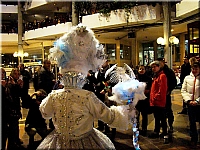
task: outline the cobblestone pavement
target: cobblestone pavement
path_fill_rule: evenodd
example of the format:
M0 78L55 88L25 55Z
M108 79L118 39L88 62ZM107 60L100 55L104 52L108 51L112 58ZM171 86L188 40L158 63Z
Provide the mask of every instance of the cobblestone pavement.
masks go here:
M175 119L174 124L174 131L172 135L172 142L168 143L169 144L164 144L164 140L159 138L155 139L152 139L148 138L148 135L152 133L154 128L154 118L152 114L148 116L148 127L147 136L143 136L139 135L139 140L140 148L143 150L184 150L193 149L195 148L193 147L189 147L188 144L190 140L189 133L189 127L188 116L186 115L181 114L177 114L177 112L181 111L182 107L182 98L180 94L180 89L175 89L172 94L172 106L174 114ZM115 146L117 150L132 150L134 149L132 143L132 130L130 125L129 130L125 131L118 131L117 129L117 133L114 142ZM28 141L28 136L24 130L24 125L26 114L27 116L28 109L22 109L23 118L20 121L20 137L23 141L24 142L23 146L27 149ZM36 142L42 139L39 137L41 136L37 135L35 136L36 146L31 148L31 149L35 149L39 143L40 142ZM30 93L34 92L34 89L30 89L29 92ZM200 150L200 146L199 145L194 149L199 149Z

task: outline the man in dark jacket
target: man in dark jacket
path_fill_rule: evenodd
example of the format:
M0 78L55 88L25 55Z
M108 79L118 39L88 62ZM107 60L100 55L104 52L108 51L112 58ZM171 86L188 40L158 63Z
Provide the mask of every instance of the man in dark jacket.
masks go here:
M177 86L177 82L176 77L174 71L165 64L165 59L163 58L158 58L157 60L160 62L161 66L161 68L165 74L167 78L167 84L168 88L166 98L166 114L168 119L169 131L169 132L173 132L173 127L174 117L172 109L171 94L171 93L176 86Z
M29 82L31 78L31 77L30 73L26 70L25 69L24 64L21 64L19 65L20 75L22 75L22 79L24 84L23 85L21 98L22 100L22 108L27 108L29 107L28 94L29 86Z
M45 58L43 65L43 66L40 70L38 76L38 87L39 89L43 89L47 94L51 93L51 91L52 91L55 84L55 79L54 75L51 71L51 64L50 60L46 59ZM49 126L52 130L54 129L54 125L53 124L52 119L50 119Z
M34 137L37 132L43 139L44 139L49 132L47 128L47 126L45 122L45 119L43 118L39 109L39 106L41 102L46 96L46 92L44 90L40 89L39 90L32 94L30 98L31 103L30 108L28 114L26 118L25 125L25 130L29 136L29 147L33 146L34 141ZM32 98L35 96L37 98Z
M40 70L38 75L38 79L39 89L43 89L47 94L51 93L52 90L55 83L54 75L51 71L50 69L51 67L51 62L48 60L44 60L44 62L43 66Z
M103 103L105 100L105 93L102 93L102 89L103 91L105 87L106 86L102 83L105 82L105 73L107 70L108 68L109 70L109 61L106 61L102 66L102 68L99 68L99 70L97 76L97 83L95 87L95 94ZM98 121L98 127L97 129L101 131L103 131L105 128L104 122L103 122L99 120Z
M97 84L97 80L95 76L95 73L91 70L89 70L86 78L87 80L88 81L84 84L83 89L94 92L95 94L95 85Z
M182 86L185 77L190 74L191 70L191 65L190 65L188 56L185 56L183 60L184 60L184 64L181 66L180 81L180 82ZM183 99L183 108L181 112L178 112L178 114L187 114L187 109L186 105L187 105L184 101Z

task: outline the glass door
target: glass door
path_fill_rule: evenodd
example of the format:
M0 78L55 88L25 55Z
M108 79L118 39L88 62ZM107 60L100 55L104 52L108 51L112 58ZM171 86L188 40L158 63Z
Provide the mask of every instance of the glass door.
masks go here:
M143 63L146 67L147 66L152 62L154 61L154 54L153 43L144 43L143 46Z

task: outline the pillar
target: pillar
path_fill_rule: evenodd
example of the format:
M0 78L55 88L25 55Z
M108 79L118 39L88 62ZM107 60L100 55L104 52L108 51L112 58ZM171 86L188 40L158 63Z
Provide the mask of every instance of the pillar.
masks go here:
M153 42L154 55L154 59L155 61L158 57L158 53L157 55L158 51L158 46L156 41Z
M165 42L164 53L165 61L166 61L168 66L171 68L172 68L172 47L170 47L169 38L170 36L171 38L171 3L169 2L165 2L161 3L163 4L163 9L164 19L163 23L164 37Z
M132 64L134 68L138 65L139 61L139 46L137 40L137 39L138 38L133 38L132 41L132 46L131 44L132 50L131 56L132 54L131 58ZM137 33L136 32L136 37L137 37Z
M180 40L179 46L180 44L180 65L184 64L183 63L183 59L185 55L185 34L181 33L183 34L180 34L179 39L180 37L179 42Z
M72 26L74 26L78 25L79 21L79 15L78 10L75 9L75 6L76 2L74 1L72 1Z
M42 58L42 62L44 62L45 58L45 51L43 42L41 42L41 46Z
M116 64L117 62L118 66L122 66L124 64L119 64L121 63L120 60L120 40L116 40Z
M22 14L22 9L20 1L18 1L18 54L21 56L18 56L18 63L23 63L23 52L24 54L23 49L23 43L22 39L23 29L23 25L22 27L23 23Z

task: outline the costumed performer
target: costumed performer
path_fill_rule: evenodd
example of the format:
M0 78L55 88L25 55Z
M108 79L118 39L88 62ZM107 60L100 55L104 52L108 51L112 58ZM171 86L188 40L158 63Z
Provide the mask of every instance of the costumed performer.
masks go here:
M64 89L61 89L53 91L44 99L40 105L40 109L42 116L46 119L52 118L55 128L41 143L38 147L37 150L46 149L96 149L115 149L114 145L108 137L93 127L94 118L99 119L106 123L111 127L114 127L121 130L127 130L130 119L129 113L132 109L131 105L113 106L109 108L97 98L93 92L83 90L82 87L85 83L85 78L89 69L95 71L106 61L103 46L99 44L98 40L95 37L93 31L80 24L78 26L72 27L70 31L64 35L55 42L54 47L50 49L50 59L56 60L62 69Z
M138 140L139 132L137 126L137 111L135 107L139 100L144 100L142 99L147 97L144 94L146 83L140 82L134 78L136 78L136 77L132 69L126 64L124 64L124 67L117 67L117 63L116 65L114 65L109 69L107 70L105 74L105 78L108 79L108 83L107 84L111 85L112 89L112 95L114 95L109 97L106 99L117 102L118 105L123 105L125 101L131 108L131 112L129 112L129 116L131 120L132 124L133 136L133 143L134 147L136 150L140 150L139 143L138 145Z

